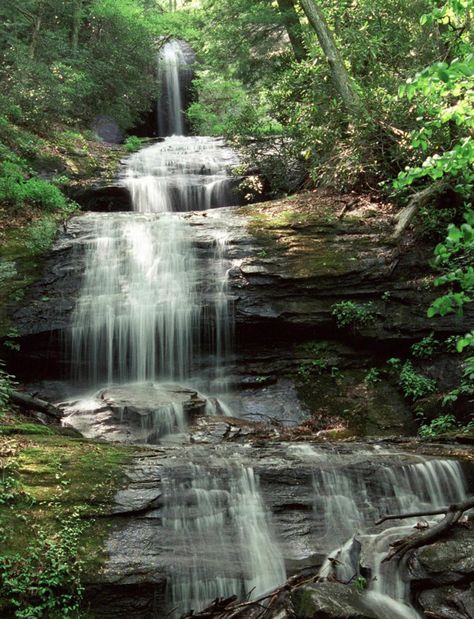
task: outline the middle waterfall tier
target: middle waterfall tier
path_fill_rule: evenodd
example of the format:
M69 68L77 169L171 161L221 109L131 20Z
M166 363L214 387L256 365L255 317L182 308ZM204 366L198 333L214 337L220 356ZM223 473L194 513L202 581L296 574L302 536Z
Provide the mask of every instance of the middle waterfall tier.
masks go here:
M133 209L140 212L156 212L202 210L222 206L232 206L239 202L238 194L232 190L233 181L227 170L238 163L238 159L234 151L226 147L223 141L217 138L172 136L158 143L143 149L129 158L123 181L131 194Z
M202 210L215 206L229 205L232 201L231 182L226 168L237 162L236 154L215 138L172 136L129 157L124 181L130 192L135 213L95 216L90 236L85 245L85 268L80 295L73 312L72 331L72 354L77 377L97 385L101 381L135 382L162 380L179 381L196 374L196 365L206 355L207 376L200 388L220 378L219 368L222 360L230 351L232 324L230 306L226 293L227 272L231 265L224 257L227 236L225 222L216 217L217 225L210 238L200 239L198 227L174 211ZM203 257L198 254L201 243L213 249Z
M230 354L232 334L232 308L226 293L227 272L232 263L224 257L226 238L225 230L218 226L213 232L214 238L201 238L195 226L191 226L178 214L143 215L123 213L90 215L91 234L85 245L85 271L80 295L73 313L72 338L72 355L77 377L95 385L105 381L125 382L163 380L181 380L195 374L201 359L207 367L205 384L219 377L219 368L224 358ZM200 251L199 245L206 245L206 251Z

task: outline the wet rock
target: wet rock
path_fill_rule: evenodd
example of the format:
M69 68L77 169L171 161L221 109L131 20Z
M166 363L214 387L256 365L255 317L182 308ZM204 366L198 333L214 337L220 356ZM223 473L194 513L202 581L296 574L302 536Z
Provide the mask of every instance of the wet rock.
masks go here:
M194 390L174 384L149 383L147 384L135 384L110 387L100 391L92 398L64 405L66 416L63 423L78 430L86 437L130 443L156 443L161 437L174 432L183 432L188 422L197 416L205 414L207 401Z
M450 584L469 579L474 580L474 528L454 527L450 532L448 537L420 549L415 554L411 570L413 580L423 582L427 581L438 584Z
M425 274L431 247L403 254L388 242L389 235L379 223L361 225L357 219L332 226L325 225L315 217L305 216L297 228L283 218L280 227L276 227L269 214L266 223L256 225L254 219L260 215L258 210L225 207L202 213L186 213L182 215L194 230L194 241L200 260L210 260L215 244L215 229L225 228L227 243L224 258L229 261L229 294L235 298L235 319L238 327L287 326L334 330L335 324L331 312L332 305L339 300L351 298L360 303L370 302L374 305L376 321L363 327L359 333L373 339L417 338L427 330L426 311L432 292L420 285L419 278ZM110 214L89 213L71 219L61 233L46 265L44 278L29 289L27 303L14 314L15 325L22 337L67 329L70 324L70 314L79 290L81 275L84 269L84 248L93 235L96 223ZM466 307L467 314L462 321L453 315L429 322L429 329L444 332L464 332L466 321L473 318ZM116 213L114 217L126 217L127 213Z
M455 586L446 586L422 592L418 598L418 602L423 609L426 616L438 619L470 619L474 618L474 583L469 582Z
M377 619L377 615L365 608L364 603L363 596L352 587L338 583L327 582L307 585L296 590L291 596L297 618L302 619Z
M416 551L411 561L410 568L412 583L418 603L424 611L427 617L435 617L439 619L465 619L474 617L474 528L458 527L452 528L447 537Z

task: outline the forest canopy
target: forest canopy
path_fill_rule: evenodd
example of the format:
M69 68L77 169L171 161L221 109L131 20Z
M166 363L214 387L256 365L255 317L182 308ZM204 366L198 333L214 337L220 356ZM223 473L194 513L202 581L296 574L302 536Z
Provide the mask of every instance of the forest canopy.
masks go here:
M103 117L113 120L117 133L132 129L157 98L156 55L162 43L170 37L187 38L197 53L195 100L187 112L196 132L245 140L277 135L284 137L281 157L295 157L304 162L313 182L344 188L367 187L379 190L381 182L392 180L409 165L413 172L403 173L397 188L424 178L427 157L442 156L431 176L447 173L455 176L472 163L472 74L474 70L471 18L472 0L450 0L446 2L391 0L324 1L304 0L204 0L200 2L144 0L6 0L0 8L1 81L3 86L0 102L3 125L10 122L42 131L55 122L93 130ZM275 181L277 191L286 185Z

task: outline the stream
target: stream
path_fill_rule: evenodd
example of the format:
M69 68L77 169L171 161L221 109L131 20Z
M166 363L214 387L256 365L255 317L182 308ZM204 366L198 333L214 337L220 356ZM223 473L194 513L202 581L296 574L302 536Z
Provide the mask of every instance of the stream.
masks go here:
M181 72L189 79L188 60L178 42L169 42L163 48L160 67L166 101L160 109L162 132L168 136L130 156L121 181L131 194L133 212L89 213L77 217L86 231L76 244L85 261L79 298L74 306L66 346L73 370L71 384L75 394L67 403L65 424L78 429L84 436L150 445L150 456L129 470L130 488L115 499L125 513L132 493L143 514L113 529L108 543L110 558L106 572L124 587L141 582L138 573L156 586L155 594L144 593L143 612L104 610L103 616L177 617L191 609L200 610L217 597L257 598L283 583L288 576L309 565L320 565L320 579L354 584L362 575L368 586L362 598L369 617L411 619L425 616L412 605L409 586L391 563L382 563L391 542L411 533L417 520L399 521L375 529L373 522L384 514L436 508L463 499L470 493L462 464L453 460L420 456L374 445L319 445L275 443L268 446L221 442L204 430L190 441L187 428L201 419L242 416L249 406L244 396L231 388L234 347L233 300L227 289L228 274L235 265L227 221L218 208L238 203L229 169L238 163L238 156L219 138L184 136ZM254 415L274 417L279 397L274 390L250 409ZM306 413L290 404L283 412L296 422Z

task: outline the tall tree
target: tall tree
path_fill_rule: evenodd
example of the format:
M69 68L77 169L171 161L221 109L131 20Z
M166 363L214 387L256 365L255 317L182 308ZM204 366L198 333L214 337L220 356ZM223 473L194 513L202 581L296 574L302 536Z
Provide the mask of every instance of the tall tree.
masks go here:
M304 44L303 35L300 21L296 9L294 0L277 0L280 13L281 13L283 24L287 32L296 60L301 61L307 57L307 51Z
M72 13L72 20L71 43L71 48L74 54L78 52L79 37L81 26L82 10L83 0L74 0L73 4Z
M45 2L39 2L37 14L35 15L34 22L33 31L32 35L29 50L29 54L31 60L35 59L36 53L37 48L44 15L45 11Z
M346 69L341 55L337 47L334 36L321 10L314 0L299 0L304 12L307 17L310 24L316 33L317 37L329 65L335 86L348 113L353 115L359 111L361 106L359 98L351 83L351 79Z

